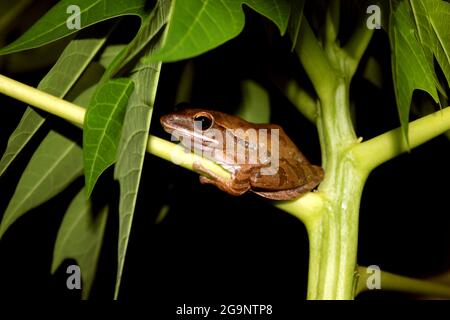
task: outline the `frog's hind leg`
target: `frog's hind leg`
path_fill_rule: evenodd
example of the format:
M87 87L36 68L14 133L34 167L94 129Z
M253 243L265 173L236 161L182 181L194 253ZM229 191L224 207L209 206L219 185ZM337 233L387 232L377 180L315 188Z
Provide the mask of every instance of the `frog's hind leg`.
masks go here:
M231 183L231 181L224 179L220 177L219 180L209 178L205 176L200 176L200 182L203 184L212 184L231 195L236 196L242 195L243 194L249 190L249 186L241 185L243 186L236 185Z
M200 182L203 184L212 184L214 185L223 191L229 193L230 195L237 196L242 195L250 189L250 185L248 180L242 179L244 180L236 179L226 179L209 170L203 166L197 163L194 163L193 167L195 171L199 172L199 173L207 175L208 177L204 176L200 176Z
M266 191L250 190L253 192L263 197L273 200L292 200L296 199L309 192L317 186L319 182L318 180L313 180L306 184L298 187L289 189L273 191Z

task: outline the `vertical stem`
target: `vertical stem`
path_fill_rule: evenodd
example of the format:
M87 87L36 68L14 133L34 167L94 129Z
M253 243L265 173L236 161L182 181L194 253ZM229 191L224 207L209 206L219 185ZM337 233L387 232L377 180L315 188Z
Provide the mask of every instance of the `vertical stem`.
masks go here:
M335 172L343 155L347 152L349 148L357 142L356 135L353 128L350 112L349 91L349 82L343 77L336 77L334 83L334 90L328 95L320 97L318 129L322 150L322 164L326 173L330 173ZM336 185L337 176L328 175L329 179L327 179L320 185L324 189L328 189L333 190L332 186Z
M350 112L349 89L352 74L346 66L348 56L333 39L337 25L336 12L330 12L327 21L327 40L325 49L319 44L306 20L302 21L302 34L295 50L319 97L317 123L322 152L322 162L325 172L325 179L318 188L323 197L323 205L319 213L306 223L310 242L310 257L307 299L353 299L355 284L359 210L362 191L368 172L358 158L351 152L359 143L354 131Z
M328 199L324 206L319 219L307 225L310 244L310 254L307 299L353 299L354 293L358 232L358 220L360 200L365 180L365 175L359 173L358 169L354 166L351 159L343 159L337 173L341 178L340 185L335 188L336 197Z
M360 200L366 176L365 172L360 169L359 163L355 162L348 151L358 143L351 121L349 103L349 81L343 76L336 79L333 94L320 97L320 113L318 121L318 127L323 155L323 164L325 171L325 179L318 189L326 195L327 199L317 220L307 225L310 241L310 261L308 291L308 299L353 299L354 276L356 261L358 230L358 220Z
M340 17L340 8L341 4L340 0L334 0L330 1L325 15L326 22L325 23L325 42L326 46L335 44L335 42L338 36L339 31Z
M302 19L300 34L295 50L302 64L318 95L323 96L329 95L332 91L332 87L331 87L335 80L335 75L333 69L326 56L321 46L315 36L313 31L308 23L307 19Z

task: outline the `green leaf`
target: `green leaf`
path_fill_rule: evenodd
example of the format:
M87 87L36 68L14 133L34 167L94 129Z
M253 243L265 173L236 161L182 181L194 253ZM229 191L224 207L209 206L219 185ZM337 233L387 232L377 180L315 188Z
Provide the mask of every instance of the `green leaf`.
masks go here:
M11 73L9 74L20 73L35 72L38 70L47 70L54 66L63 51L74 37L70 36L60 41L54 42L45 46L30 50L20 52L13 54L0 57L5 60L5 69L4 73Z
M159 33L163 26L159 24L157 25L154 24L154 19L158 19L158 17L155 17L157 10L153 10L148 16L143 19L141 26L138 32L132 41L126 46L123 49L116 57L108 67L102 79L103 80L108 80L117 73L120 69L126 65L142 51L155 36ZM168 1L166 0L159 0L162 1Z
M82 92L74 99L73 103L79 106L81 106L87 109L92 97L96 90L97 86L97 84L94 85L86 89ZM84 125L73 123L82 130Z
M242 91L242 95L243 99L239 109L236 115L241 117L246 120L250 122L257 123L270 123L270 101L269 96L265 89L260 86L255 82L250 80L246 80L241 84Z
M420 42L419 42L411 12L406 2L401 2L395 10L391 19L392 24L389 31L392 50L392 66L394 83L394 87L402 130L405 140L408 141L408 132L409 114L413 91L416 89L420 89L429 93L437 103L438 97L433 66L427 58Z
M159 51L150 57L150 61L176 61L196 56L214 48L237 36L244 29L245 17L242 6L245 4L274 22L278 27L281 33L284 34L288 24L290 9L290 2L285 0L178 0L175 2L173 14L169 28L166 43Z
M130 79L120 78L106 82L98 87L91 100L90 105L86 112L83 133L83 145L85 170L86 190L88 199L95 184L102 172L115 162L117 148L122 128L125 111L130 95L135 87Z
M97 53L104 43L106 38L96 39L85 39L81 38L72 40L53 67L43 79L38 86L39 89L58 97L64 97L84 71ZM0 176L3 174L12 162L28 143L44 122L45 118L35 111L29 106L25 112L18 126L11 135L8 141L6 150L0 161Z
M450 3L439 0L410 0L411 6L420 40L424 46L429 58L432 64L433 57L433 53L437 61L442 69L448 84L450 87Z
M101 248L107 219L108 207L105 207L96 213L89 199L86 199L86 194L84 188L74 198L66 212L58 233L53 254L53 258L51 272L54 273L62 262L66 259L72 259L76 260L80 268L83 281L82 290L82 298L87 300L94 280Z
M80 30L68 28L67 22L73 13L67 13L68 6L77 5L80 9L80 21L81 29L105 20L116 17L126 15L137 15L141 17L145 14L146 0L61 0L27 31L12 43L0 50L0 55L36 48L57 40L74 33Z
M291 50L293 51L296 45L298 40L301 22L302 21L304 5L305 1L303 0L293 0L291 3L291 8L289 21L287 29L287 32L290 38L292 43Z
M19 124L9 138L6 149L0 161L0 176L3 175L9 166L26 145L41 126L45 119L30 107L28 107L25 112L21 119Z
M118 266L115 293L115 298L118 297L125 259L135 207L138 190L147 143L151 117L156 94L161 66L161 63L149 63L142 60L135 68L131 78L135 84L135 89L130 97L124 122L115 170L115 178L119 180L120 186L119 221L118 256ZM147 34L154 34L151 30L159 30L166 24L169 19L172 1L159 1L152 14L147 19L151 19L151 23L145 24L149 29ZM146 49L144 54L149 55L164 42L166 31L161 36L154 37Z
M34 208L48 200L57 194L72 182L76 178L82 174L83 163L82 158L82 150L76 143L51 130L37 149L23 173L16 188L15 192L5 212L0 227L0 239L10 225L30 209Z
M111 45L105 48L104 52L103 52L99 62L106 70L109 66L120 53L122 51L123 51L126 46L125 44L118 44L114 45Z
M92 98L92 97L96 90L97 86L98 85L93 85L85 90L81 93L74 99L73 103L79 106L81 106L87 109L87 107Z

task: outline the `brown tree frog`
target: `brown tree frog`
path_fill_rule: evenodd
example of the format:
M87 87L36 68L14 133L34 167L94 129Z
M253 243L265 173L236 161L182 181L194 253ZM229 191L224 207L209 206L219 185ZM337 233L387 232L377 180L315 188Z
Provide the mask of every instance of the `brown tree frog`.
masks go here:
M312 165L299 150L280 126L272 124L254 124L235 116L220 112L200 109L187 109L162 116L161 123L165 130L182 143L185 148L217 163L231 173L232 179L224 179L198 163L194 164L194 170L204 175L200 177L201 183L209 183L232 195L240 195L248 191L253 192L266 198L277 200L289 200L297 198L315 188L323 180L324 172L320 166Z

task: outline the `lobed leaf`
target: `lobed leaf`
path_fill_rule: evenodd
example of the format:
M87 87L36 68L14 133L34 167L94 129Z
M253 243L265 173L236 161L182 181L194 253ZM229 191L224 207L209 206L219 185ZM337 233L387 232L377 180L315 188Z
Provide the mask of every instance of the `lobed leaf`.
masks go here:
M400 2L391 19L392 23L389 30L392 50L392 66L395 92L398 110L404 138L408 141L408 128L410 107L413 93L415 89L420 89L429 93L437 103L438 97L433 66L427 57L417 36L413 18L409 8L406 2Z
M292 43L291 50L293 51L296 45L298 40L301 23L303 15L303 11L305 2L304 0L293 0L291 6L290 16L287 28L287 32L290 38Z
M245 4L274 22L280 30L281 34L285 33L288 24L290 9L290 1L284 0L176 0L174 6L173 14L169 28L165 45L149 58L152 61L164 61L164 62L181 60L199 55L218 46L235 37L243 30L245 22L245 17L242 6Z
M144 49L155 36L160 32L164 25L160 23L155 23L155 20L159 19L157 15L155 15L156 10L160 4L157 4L155 9L146 17L143 20L140 28L138 32L132 41L128 45L124 47L111 63L108 67L103 77L103 80L109 79L113 76L123 67L127 64L140 53L144 50Z
M0 55L8 54L20 51L39 47L57 40L79 31L79 29L69 28L67 24L68 21L74 13L67 9L71 6L77 6L80 10L80 29L82 29L108 19L125 15L137 15L141 17L145 15L146 9L146 0L61 0L40 19L28 30L16 40L12 43L0 50Z
M433 64L433 54L439 64L447 80L448 85L450 86L450 3L439 0L410 0L413 15L420 40L423 45L428 58Z

